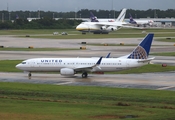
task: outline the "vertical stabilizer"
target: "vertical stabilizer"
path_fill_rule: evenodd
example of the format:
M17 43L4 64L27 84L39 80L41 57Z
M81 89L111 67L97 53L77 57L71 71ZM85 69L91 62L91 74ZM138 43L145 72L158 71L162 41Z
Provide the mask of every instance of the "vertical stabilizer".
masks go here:
M96 15L95 17L94 15L91 11L90 14L91 23L92 22L99 22L97 19Z
M149 54L153 38L154 34L152 33L151 33L147 35L142 41L133 51L127 58L130 59L147 59Z
M125 8L123 9L122 10L118 17L116 21L123 22L126 14L126 10L128 9Z
M133 24L137 24L135 20L133 18L131 14L129 13L130 18L128 19L130 19L129 23Z

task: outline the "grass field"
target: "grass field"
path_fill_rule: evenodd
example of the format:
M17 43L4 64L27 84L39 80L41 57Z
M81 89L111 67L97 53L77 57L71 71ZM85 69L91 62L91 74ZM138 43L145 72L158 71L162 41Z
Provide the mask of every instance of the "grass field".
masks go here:
M102 87L74 86L58 86L54 85L34 84L16 83L0 82L0 119L5 120L59 120L126 120L175 120L175 91L165 91L137 89L129 89ZM69 30L0 30L0 35L17 35L17 37L26 37L26 35L30 35L31 38L41 38L64 39L70 39L94 38L98 39L105 38L114 38L143 37L147 34L142 34L143 30L129 29L123 29L113 32L108 35L97 35L89 34L83 35L79 32L71 29ZM171 66L163 67L160 65L150 64L142 67L124 71L116 72L104 73L107 74L126 74L135 73L156 72L173 71L175 70L175 66ZM15 68L15 65L21 62L21 60L0 60L0 72L23 72ZM174 42L174 38L169 39L167 40L166 38L175 37L174 30L158 29L147 29L146 31L147 33L151 32L155 33L155 37L166 37L164 39L160 39L170 42ZM6 49L6 51L29 51L42 51L59 50L63 49L41 48L32 49L24 48L3 48L2 50ZM53 36L52 33L56 31L60 33L64 31L68 32L69 36L61 36L63 35ZM173 52L169 54L172 56L175 54Z
M74 50L78 50L80 49L70 48L33 48L35 47L31 48L17 48L11 47L13 48L9 47L3 47L5 48L0 48L0 51L61 51Z
M0 115L2 120L29 120L33 119L38 120L58 120L56 119L65 120L102 120L121 120L125 119L130 120L175 120L175 115L174 113L175 109L175 97L173 91L163 91L135 89L110 88L106 87L68 86L41 85L37 84L11 83L0 82L0 87Z
M151 55L166 56L175 56L175 52L164 52L160 53L152 53Z
M133 29L124 29L124 28L117 31L111 32L109 34L105 34L95 35L91 33L87 33L86 35L82 35L81 32L77 31L74 29L56 29L40 30L0 30L0 35L17 35L19 37L26 37L26 35L28 35L32 38L41 38L58 39L93 39L110 38L126 38L141 37L145 37L146 33L154 33L155 35L155 37L175 37L174 30L175 29L147 29L143 30ZM64 31L65 31L69 34L67 35L51 35L56 31L60 33ZM143 34L142 31L146 31L147 32Z
M175 38L173 38L169 37L168 39L168 37L163 39L159 39L156 41L168 42L175 42Z

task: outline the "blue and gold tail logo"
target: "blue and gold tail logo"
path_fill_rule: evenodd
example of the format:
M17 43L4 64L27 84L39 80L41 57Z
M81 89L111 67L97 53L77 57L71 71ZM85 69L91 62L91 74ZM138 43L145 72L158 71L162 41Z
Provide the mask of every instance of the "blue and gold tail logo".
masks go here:
M133 51L127 58L130 59L147 59L150 51L150 49L152 42L154 34L153 33L149 33L141 42Z
M127 57L130 59L147 59L147 54L145 50L145 49L140 46L139 46Z

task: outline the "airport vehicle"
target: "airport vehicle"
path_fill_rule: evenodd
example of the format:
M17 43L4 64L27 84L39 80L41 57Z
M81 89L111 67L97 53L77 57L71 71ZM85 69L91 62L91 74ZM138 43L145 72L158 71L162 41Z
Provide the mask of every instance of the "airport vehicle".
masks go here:
M78 58L80 57L74 58L34 58L22 61L22 63L17 64L16 67L17 68L26 72L28 72L28 76L31 77L31 72L60 72L61 75L71 77L78 73L82 73L82 78L86 78L88 76L88 72L98 72L113 71L117 71L134 68L142 66L148 64L153 58L148 58L148 57L154 34L151 33L146 36L138 46L128 55L117 58L109 58L108 54L106 58L99 57L93 58Z
M134 24L138 27L141 26L147 27L145 26L147 25L152 26L154 22L153 20L147 20L135 19L135 21L130 13L129 16L130 14L129 23Z
M68 35L68 33L66 32L62 32L61 35Z
M126 8L124 8L121 12L119 16L118 17L115 22L83 22L76 27L76 30L83 32L81 33L89 32L93 32L95 34L107 34L112 31L120 29L122 26L123 28L123 25L127 23L123 22L125 17L126 12Z

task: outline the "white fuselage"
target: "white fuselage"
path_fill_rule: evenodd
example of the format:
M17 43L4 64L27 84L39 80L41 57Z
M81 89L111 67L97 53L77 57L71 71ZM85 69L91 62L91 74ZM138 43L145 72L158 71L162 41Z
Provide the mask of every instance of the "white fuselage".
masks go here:
M50 72L58 71L58 72L63 68L68 68L72 69L76 72L82 71L82 69L86 68L85 71L93 72L100 71L104 71L102 72L109 71L117 71L125 69L128 69L141 66L149 63L147 62L138 62L138 60L134 59L113 58L103 58L99 66L100 67L95 67L92 69L90 68L94 65L95 65L99 58L37 58L33 59L29 59L24 61L16 66L17 68L27 72L34 72L38 71L41 72L45 71Z
M101 31L105 31L109 32L117 30L123 26L123 25L127 23L123 22L120 22L114 21L116 22L83 22L76 27L76 30L84 32L92 32Z
M144 20L136 19L135 22L139 25L151 25L155 22L152 20Z

